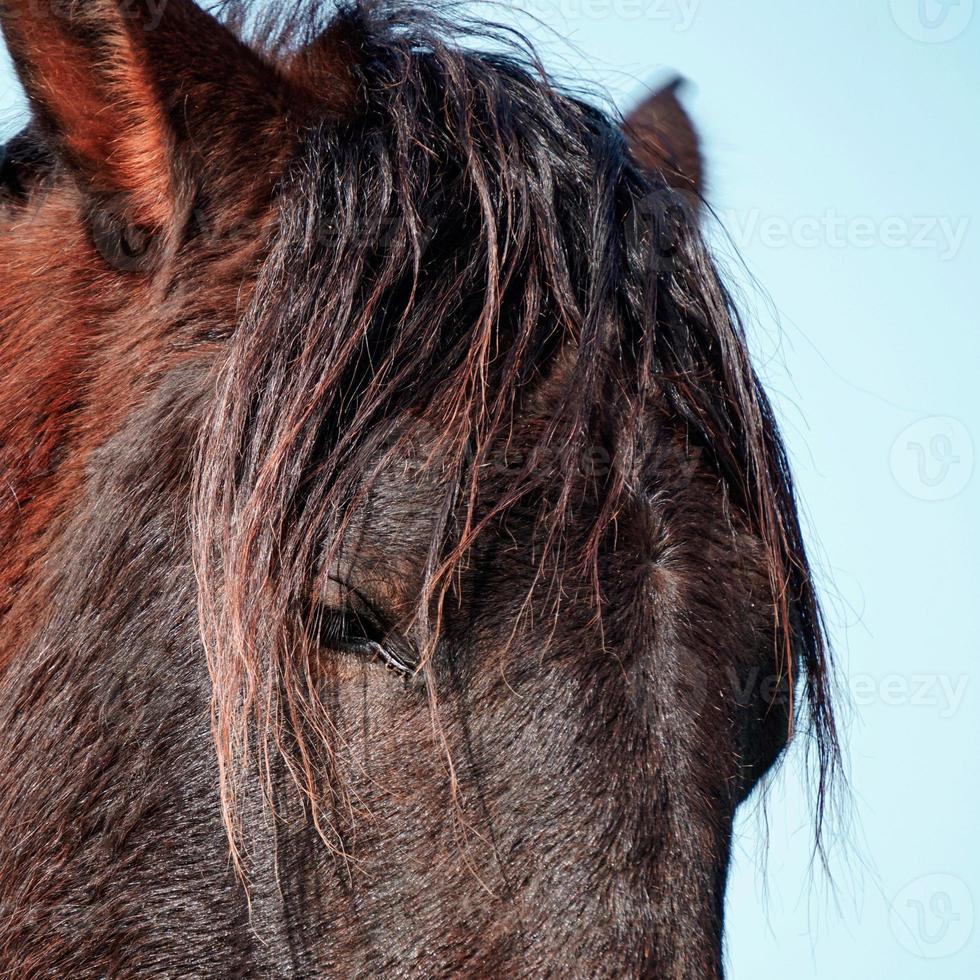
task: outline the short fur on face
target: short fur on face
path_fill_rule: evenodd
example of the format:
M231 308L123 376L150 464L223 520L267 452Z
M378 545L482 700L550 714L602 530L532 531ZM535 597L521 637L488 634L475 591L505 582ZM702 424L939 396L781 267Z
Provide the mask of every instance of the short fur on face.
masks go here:
M836 751L822 629L782 444L732 305L698 231L698 141L671 88L651 98L623 126L555 86L524 47L436 10L378 5L290 9L274 31L248 22L252 43L187 0L55 5L7 1L0 18L35 117L7 154L0 208L0 425L0 958L14 976L720 976L723 897L734 811L783 750L801 706L816 736L822 781L830 778ZM359 646L330 631L338 618L371 626Z

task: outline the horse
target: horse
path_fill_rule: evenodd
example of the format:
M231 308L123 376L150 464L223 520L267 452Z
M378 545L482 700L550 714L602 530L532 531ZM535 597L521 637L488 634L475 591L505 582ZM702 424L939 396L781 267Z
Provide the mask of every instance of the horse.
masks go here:
M0 198L0 957L5 977L722 977L724 899L735 811L804 731L825 791L837 749L830 694L832 668L785 451L734 305L705 242L701 144L673 85L622 118L553 82L521 35L438 6L366 3L279 5L271 22L254 10L206 11L191 0L4 0L0 23L31 108L30 124L4 149Z

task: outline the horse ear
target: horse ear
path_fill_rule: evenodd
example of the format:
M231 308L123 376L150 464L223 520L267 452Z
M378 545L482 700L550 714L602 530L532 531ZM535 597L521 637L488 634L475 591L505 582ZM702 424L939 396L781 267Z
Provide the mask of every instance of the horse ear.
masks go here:
M357 67L362 58L366 32L362 18L364 13L357 7L341 7L325 30L298 51L287 66L289 78L321 112L325 111L336 119L344 119L356 114L360 101Z
M93 0L43 3L38 0L0 0L0 22L12 57L31 104L35 119L59 154L76 169L89 188L97 192L126 194L134 214L147 223L162 225L173 213L175 152L182 144L191 145L199 156L214 153L219 142L244 124L252 135L282 111L277 74L260 57L191 0Z
M639 165L649 172L660 172L671 187L687 192L699 200L703 195L703 163L699 136L687 112L677 96L685 81L678 77L645 99L626 116L623 128L635 159Z

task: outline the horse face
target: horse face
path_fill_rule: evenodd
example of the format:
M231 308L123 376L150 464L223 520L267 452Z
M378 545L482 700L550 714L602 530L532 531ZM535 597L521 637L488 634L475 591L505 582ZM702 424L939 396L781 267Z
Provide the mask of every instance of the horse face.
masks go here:
M440 501L447 495L442 469L425 458L434 436L388 460L322 574L317 600L324 638L318 651L316 689L303 697L330 733L318 743L316 725L306 720L305 751L318 760L308 799L331 802L319 818L321 842L298 817L279 854L295 899L310 892L331 897L304 910L317 927L329 965L353 962L360 971L536 976L564 970L575 976L720 976L722 907L733 811L783 747L787 729L786 702L764 690L779 675L771 640L775 618L762 550L750 531L734 529L710 466L692 461L666 420L649 419L646 491L624 507L598 556L599 601L587 574L570 574L559 556L544 560L539 508L555 502L533 496L488 526L459 569L438 613L420 628L418 609ZM563 535L569 549L590 536L600 502L591 494L605 454L596 448L569 482L570 459L539 462L556 486L574 486L580 502ZM538 445L518 438L487 465L501 467L501 489ZM533 427L544 423L559 395L549 391L538 404ZM364 943L364 929L379 929L384 938ZM349 880L330 882L324 864ZM327 863L316 851L325 846L335 855ZM438 617L438 643L428 643Z
M35 116L5 157L0 246L7 291L0 310L1 402L6 428L0 454L12 493L0 503L0 528L10 544L0 569L0 825L11 830L32 814L37 847L0 833L0 951L20 971L136 974L150 962L175 973L522 975L705 977L720 975L723 896L734 810L784 746L795 668L809 669L820 723L823 663L813 601L774 428L712 278L685 196L697 188L697 139L670 91L632 117L633 162L606 121L511 65L445 51L359 15L343 17L288 59L262 58L190 2L121 5L100 0L78 14L8 2L2 22ZM647 240L631 236L637 202L653 202L659 228L676 232L645 266ZM486 99L481 119L450 112ZM595 242L595 216L619 251ZM785 630L798 648L791 656L773 640Z

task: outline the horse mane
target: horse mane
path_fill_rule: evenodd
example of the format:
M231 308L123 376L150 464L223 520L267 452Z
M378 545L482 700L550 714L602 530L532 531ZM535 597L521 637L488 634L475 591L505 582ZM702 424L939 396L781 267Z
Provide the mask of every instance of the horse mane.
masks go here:
M429 656L438 635L441 605L476 541L496 516L538 493L548 501L536 518L542 570L591 582L600 615L599 554L627 501L641 493L644 419L659 403L714 469L731 503L764 549L778 632L779 664L812 732L819 770L818 829L838 752L829 694L829 653L797 514L793 484L774 414L752 368L740 320L684 198L635 164L615 119L555 86L519 36L506 41L500 29L451 21L437 9L380 4L346 4L324 25L317 6L292 10L274 29L258 28L258 43L287 70L316 80L318 59L344 64L356 99L349 115L311 128L279 191L279 226L250 307L232 338L197 456L193 523L202 626L214 683L214 722L228 829L239 858L245 772L278 744L314 807L324 779L316 743L329 738L305 641L318 573L377 472L409 447L408 417L435 434L429 457L447 487L431 542L416 622L431 640L422 668L435 699ZM502 493L489 494L484 478L488 462L510 442L522 408L560 363L567 372L557 409L535 440L566 459L581 458L598 439L610 445L611 466L593 483L598 502L588 535L568 538L582 480L575 467L525 465Z

